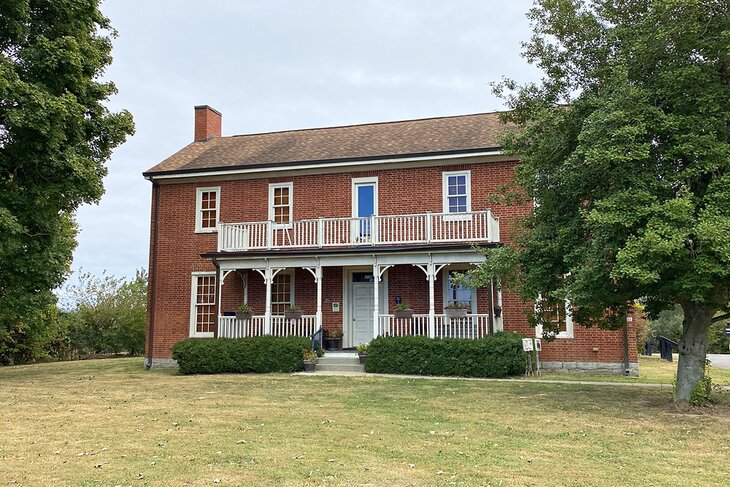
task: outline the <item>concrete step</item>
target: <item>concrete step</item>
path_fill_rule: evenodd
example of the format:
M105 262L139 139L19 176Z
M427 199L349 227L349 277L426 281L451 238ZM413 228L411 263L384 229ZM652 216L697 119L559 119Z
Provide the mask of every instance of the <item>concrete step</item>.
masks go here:
M319 358L317 362L322 364L337 365L355 365L359 364L359 359L357 356L353 357L349 357L331 356L326 355Z
M364 372L364 365L356 364L340 364L322 363L320 359L317 364L315 369L317 372L322 371L350 372Z

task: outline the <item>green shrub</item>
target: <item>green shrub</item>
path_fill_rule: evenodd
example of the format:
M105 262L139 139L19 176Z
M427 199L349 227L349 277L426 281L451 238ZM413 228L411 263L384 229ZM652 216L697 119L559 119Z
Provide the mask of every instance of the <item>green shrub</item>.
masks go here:
M480 339L434 339L416 336L396 337L380 337L370 341L365 366L366 372L422 375L476 377L503 377L523 374L526 367L527 355L522 349L522 337L515 333L497 333Z
M185 374L248 373L264 373L279 372L288 373L303 370L302 350L311 348L311 339L303 337L288 337L260 336L235 339L209 339L191 338L176 343L173 347L173 358L178 362L180 373Z

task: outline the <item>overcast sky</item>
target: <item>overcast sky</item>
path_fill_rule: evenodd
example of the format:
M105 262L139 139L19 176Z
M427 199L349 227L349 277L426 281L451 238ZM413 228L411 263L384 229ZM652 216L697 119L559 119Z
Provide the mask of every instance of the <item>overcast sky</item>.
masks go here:
M112 110L127 108L134 116L137 133L113 153L105 182L106 192L99 205L82 207L78 214L80 233L72 269L127 276L148 265L151 184L140 174L193 140L193 105L209 104L223 113L223 135L484 112L504 108L501 102L492 95L488 84L506 75L522 82L536 79L539 74L520 57L520 42L529 39L530 31L525 15L531 4L531 0L258 0L207 0L106 0L101 7L120 35L114 42L113 63L105 75L116 83L120 93L109 103Z

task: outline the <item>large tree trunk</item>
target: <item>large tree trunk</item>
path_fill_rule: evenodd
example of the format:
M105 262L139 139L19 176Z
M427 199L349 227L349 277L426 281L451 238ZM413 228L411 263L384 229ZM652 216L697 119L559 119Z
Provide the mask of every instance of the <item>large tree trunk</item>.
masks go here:
M688 302L682 304L684 314L683 335L679 345L679 359L677 373L677 382L674 400L679 405L688 406L696 385L704 378L706 358L708 343L708 332L712 319L718 308L701 303Z

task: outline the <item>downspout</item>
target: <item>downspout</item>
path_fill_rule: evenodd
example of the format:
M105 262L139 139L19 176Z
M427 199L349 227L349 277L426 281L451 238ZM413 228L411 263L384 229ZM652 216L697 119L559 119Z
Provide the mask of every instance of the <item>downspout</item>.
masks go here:
M148 307L149 323L147 345L148 343L147 357L145 363L145 368L149 369L152 367L153 353L154 328L155 308L156 278L158 240L159 195L160 190L159 184L152 179L152 203L153 207L152 216L151 247L150 266L148 278Z

